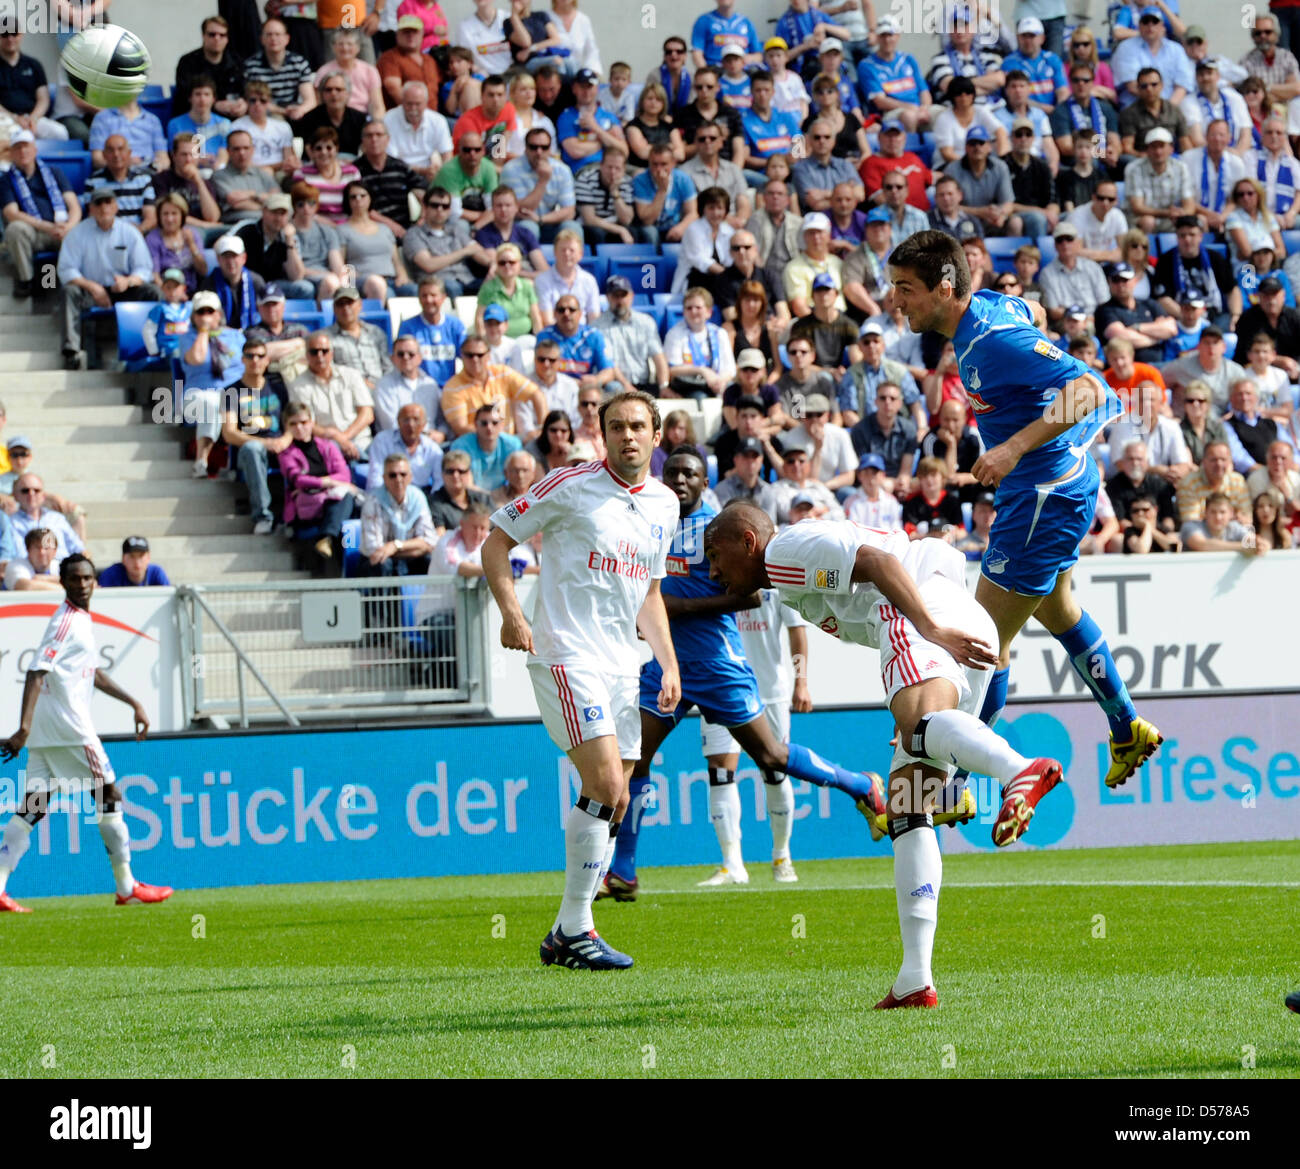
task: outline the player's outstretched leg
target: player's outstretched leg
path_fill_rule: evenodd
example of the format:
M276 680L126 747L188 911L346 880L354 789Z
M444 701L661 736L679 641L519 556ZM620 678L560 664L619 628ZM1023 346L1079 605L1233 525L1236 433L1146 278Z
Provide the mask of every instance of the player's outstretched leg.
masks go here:
M28 913L32 911L18 904L6 890L7 880L29 847L31 830L40 817L30 820L21 812L12 816L5 826L0 844L0 912Z

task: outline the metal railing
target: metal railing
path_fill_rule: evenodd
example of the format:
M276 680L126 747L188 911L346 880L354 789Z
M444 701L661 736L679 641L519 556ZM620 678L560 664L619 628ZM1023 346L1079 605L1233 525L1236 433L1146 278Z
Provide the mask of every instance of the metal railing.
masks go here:
M341 580L234 585L181 586L177 590L183 660L190 666L183 673L184 698L191 720L274 721L298 725L303 719L378 714L408 715L483 713L489 700L486 608L489 593L481 579L417 577L394 580Z

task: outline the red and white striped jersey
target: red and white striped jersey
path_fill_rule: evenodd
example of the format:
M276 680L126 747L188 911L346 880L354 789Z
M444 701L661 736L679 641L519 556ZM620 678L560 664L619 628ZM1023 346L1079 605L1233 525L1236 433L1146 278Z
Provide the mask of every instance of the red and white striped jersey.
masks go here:
M546 664L580 665L609 675L636 676L641 668L636 619L653 581L666 576L666 559L679 516L678 498L658 480L648 477L636 487L623 482L604 460L558 469L494 513L491 522L520 544L540 530L544 533L533 632L536 658Z
M844 641L879 648L885 619L878 611L886 599L874 585L851 581L858 548L868 546L895 557L918 585L933 575L945 576L965 590L965 557L943 541L931 539L912 541L904 531L869 528L851 521L807 520L787 527L771 540L765 552L766 571L782 600L823 631Z
M93 727L91 709L97 660L91 615L65 601L55 610L29 669L44 673L27 745L33 748L84 745L100 746L100 740Z

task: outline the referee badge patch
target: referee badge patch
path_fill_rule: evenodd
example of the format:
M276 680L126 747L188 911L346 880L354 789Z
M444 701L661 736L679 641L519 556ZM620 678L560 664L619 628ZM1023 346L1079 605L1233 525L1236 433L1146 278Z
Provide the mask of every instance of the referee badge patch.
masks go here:
M838 569L816 569L814 577L814 588L826 591L835 591L838 586Z

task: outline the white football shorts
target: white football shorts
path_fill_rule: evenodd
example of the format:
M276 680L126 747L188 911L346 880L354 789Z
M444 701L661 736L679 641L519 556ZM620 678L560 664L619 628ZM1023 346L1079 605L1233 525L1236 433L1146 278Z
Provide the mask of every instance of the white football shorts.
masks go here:
M952 682L958 693L957 709L978 717L993 670L961 667L946 649L923 639L912 623L886 603L880 606L881 618L880 656L882 680L888 706L902 689L933 678L944 678ZM918 587L928 610L939 625L959 629L984 640L995 653L1000 642L994 620L966 589L944 577L932 576ZM891 772L918 762L926 762L907 752L901 744L894 751Z
M739 753L740 749L727 728L713 724L701 717L701 753L706 757ZM776 739L781 743L789 743L791 707L789 702L770 702L764 701L764 713Z
M28 748L26 771L26 792L62 792L73 793L91 790L115 782L115 774L101 745L87 745L73 746L52 746L40 748Z
M534 661L527 665L542 720L554 743L566 753L588 740L610 735L616 736L621 760L639 760L641 747L641 716L639 708L639 678L608 675L596 669L569 665L550 665Z

